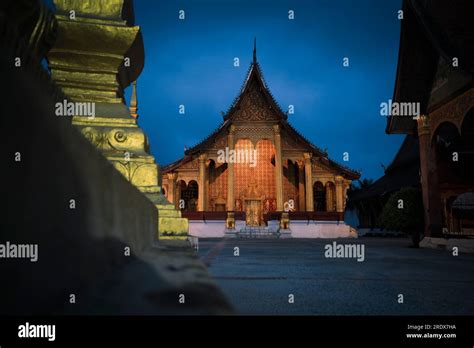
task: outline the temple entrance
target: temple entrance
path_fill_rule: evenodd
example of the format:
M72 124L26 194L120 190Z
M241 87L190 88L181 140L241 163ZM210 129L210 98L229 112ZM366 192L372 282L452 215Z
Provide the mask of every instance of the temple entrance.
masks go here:
M241 205L241 209L245 212L246 225L250 227L257 227L262 225L263 221L263 201L264 197L259 191L255 182L253 182L248 185L247 189L243 191L241 197L237 201L236 207Z
M318 181L314 183L313 188L313 198L314 210L317 211L326 211L326 197L324 187L322 183Z
M260 226L262 221L262 205L261 200L245 200L246 223L247 226Z
M178 201L182 200L184 204L180 209L183 211L197 211L198 194L199 190L197 181L191 180L188 185L183 181L181 180L178 184L179 191Z

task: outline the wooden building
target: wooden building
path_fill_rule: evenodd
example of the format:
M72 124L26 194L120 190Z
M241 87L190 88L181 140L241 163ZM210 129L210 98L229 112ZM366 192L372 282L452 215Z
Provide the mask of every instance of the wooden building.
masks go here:
M448 235L470 235L474 234L474 139L474 23L472 19L474 4L471 0L447 1L431 1L405 0L403 4L403 15L397 73L393 102L398 103L416 102L420 104L421 113L418 117L396 116L389 117L386 132L392 134L409 134L418 139L422 190L425 210L425 237L440 237Z
M360 174L328 158L327 153L304 138L288 121L288 113L283 111L273 97L263 77L254 46L253 59L243 85L239 94L227 112L223 116L223 122L216 130L200 143L186 151L184 157L171 164L163 167L163 188L167 198L183 211L183 215L191 219L224 219L226 212L235 212L237 218L245 219L247 226L264 226L268 220L279 219L278 214L284 211L290 212L290 219L342 221L346 202L346 192L352 180L359 178Z

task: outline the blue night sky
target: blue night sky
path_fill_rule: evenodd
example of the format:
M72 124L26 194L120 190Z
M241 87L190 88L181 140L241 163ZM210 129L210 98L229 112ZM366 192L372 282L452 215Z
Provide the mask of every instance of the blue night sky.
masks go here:
M295 107L295 112L288 120L314 144L328 151L330 157L362 172L362 177L377 178L383 174L382 163L388 166L403 139L402 135L385 135L385 118L380 115L380 103L392 97L397 65L400 25L397 15L402 1L359 0L267 1L259 0L195 1L143 1L135 1L136 24L141 26L145 45L145 67L138 81L139 122L149 136L152 152L162 166L183 156L184 146L191 147L209 135L222 121L221 111L226 111L238 93L252 59L253 37L257 36L257 55L268 86L284 111L292 103ZM350 67L346 68L342 65L343 56L350 58ZM185 9L186 20L178 20L178 12ZM240 67L233 67L233 57L240 57ZM290 9L295 11L295 20L289 20L287 14ZM186 106L185 116L178 113L180 103ZM342 154L349 151L350 162L343 162Z
M161 166L182 158L184 146L191 147L209 135L222 121L221 111L226 111L238 94L252 59L253 39L257 36L257 55L268 86L285 112L290 104L295 105L295 113L289 116L290 123L313 143L323 149L327 148L330 158L362 172L362 178L377 178L383 174L381 163L389 165L400 145L404 136L385 134L386 119L380 115L380 103L392 98L397 64L400 28L397 12L401 6L401 0L292 0L184 0L152 1L138 0L134 2L136 24L142 28L145 47L145 67L138 80L139 124L149 136L152 152ZM186 20L178 20L178 11L185 10ZM182 103L186 108L185 116L178 113L178 107ZM295 20L288 20L288 10L295 10ZM343 57L350 58L350 67L343 67ZM350 156L349 162L343 162L342 154L347 151ZM240 58L240 67L233 67L234 56ZM127 102L130 94L129 87L126 92Z

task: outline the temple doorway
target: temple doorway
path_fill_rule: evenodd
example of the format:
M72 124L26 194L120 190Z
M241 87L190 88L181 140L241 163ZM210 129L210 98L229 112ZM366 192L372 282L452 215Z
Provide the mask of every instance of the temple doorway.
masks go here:
M181 210L186 211L197 211L198 195L199 190L197 181L191 180L187 186L184 181L180 181L178 185L179 189L179 199L183 201L184 207L180 208Z

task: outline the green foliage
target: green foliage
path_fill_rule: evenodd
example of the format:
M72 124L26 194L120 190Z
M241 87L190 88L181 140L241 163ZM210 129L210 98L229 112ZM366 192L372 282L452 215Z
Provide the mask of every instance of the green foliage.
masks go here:
M351 182L348 193L349 195L358 192L367 188L375 182L373 181L375 180L371 179L364 178L363 180L359 180Z
M424 220L424 211L421 193L417 188L407 187L391 195L384 207L380 219L380 225L388 230L401 231L407 233L411 233L415 231L422 231Z
M365 189L367 188L374 183L374 180L372 179L365 178L362 180L358 180L359 188L361 189Z

